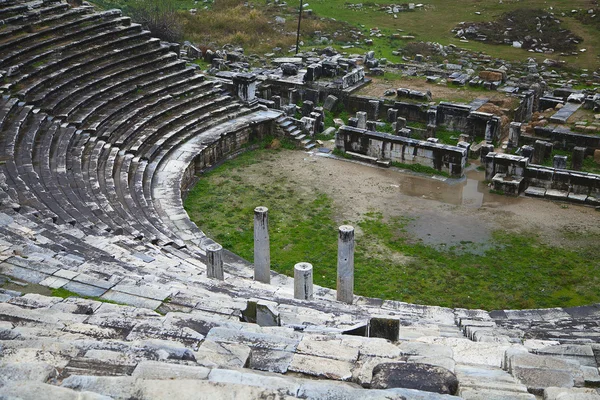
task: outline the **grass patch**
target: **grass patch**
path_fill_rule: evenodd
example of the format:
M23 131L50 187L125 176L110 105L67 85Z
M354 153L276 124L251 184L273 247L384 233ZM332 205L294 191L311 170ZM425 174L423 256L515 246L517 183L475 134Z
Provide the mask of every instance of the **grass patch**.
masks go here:
M106 303L120 305L128 305L126 304L110 300L95 296L83 296L76 293L63 288L57 288L51 290L51 296L55 297L59 297L64 299L73 297L74 298L80 298L92 300L101 302Z
M441 143L456 146L458 143L458 138L461 133L462 132L454 131L449 131L445 129L441 128L440 128L436 130L436 132L435 137L439 139Z
M357 225L355 264L355 293L362 295L432 305L492 309L573 306L593 303L600 301L600 249L590 244L571 249L549 246L540 242L535 234L518 235L495 231L490 246L483 249L472 243L464 243L441 250L424 244L406 232L408 219L401 217L385 220L379 212L368 212L356 221L337 221L332 199L317 190L307 190L286 179L276 179L267 186L242 176L246 167L254 166L275 156L275 150L259 150L244 154L205 174L186 199L185 206L192 219L211 237L245 259L253 260L253 208L260 204L269 208L272 269L292 277L294 264L303 261L313 263L315 284L334 288L336 283L337 227L343 222ZM581 233L569 232L573 236Z
M437 170L433 168L419 164L408 164L396 162L392 162L391 165L398 168L411 170L411 171L419 173L436 175L438 176L449 177L450 175L446 172Z

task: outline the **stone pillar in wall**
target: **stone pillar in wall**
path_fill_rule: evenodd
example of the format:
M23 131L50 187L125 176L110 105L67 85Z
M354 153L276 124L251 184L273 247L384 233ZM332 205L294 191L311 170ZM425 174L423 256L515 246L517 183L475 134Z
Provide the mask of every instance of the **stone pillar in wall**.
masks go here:
M580 171L583 167L583 163L585 158L586 147L576 147L573 149L572 158L571 169L576 171Z
M294 298L302 300L312 300L313 296L313 266L309 263L303 262L301 263L297 263L294 267Z
M254 211L254 280L266 283L270 283L270 247L268 227L268 209L265 207L256 207Z
M256 83L257 79L255 75L249 74L243 73L245 74L238 74L233 77L233 81L235 88L236 93L240 100L246 104L254 104L258 102L258 98L256 96Z
M354 239L354 227L347 225L339 226L338 247L337 280L337 300L345 303L352 304L353 300L354 276L354 250L355 246Z
M223 249L221 245L215 243L207 246L206 251L208 260L207 271L207 277L220 280L224 280L223 263L222 255Z
M508 147L511 148L516 148L520 145L518 145L521 133L521 131L522 123L516 122L512 122L511 121L509 130Z

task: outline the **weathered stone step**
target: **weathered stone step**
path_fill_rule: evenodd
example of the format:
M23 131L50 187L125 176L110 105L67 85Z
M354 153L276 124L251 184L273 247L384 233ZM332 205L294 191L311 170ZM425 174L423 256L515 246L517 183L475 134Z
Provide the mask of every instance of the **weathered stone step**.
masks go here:
M94 93L90 93L71 110L69 117L70 122L79 126L90 120L98 118L102 110L111 106L115 107L118 103L123 108L128 100L137 94L137 98L156 95L174 90L178 85L182 85L184 80L189 83L193 82L190 78L194 76L193 70L181 64L172 63L170 67L157 71L153 74L149 74L134 81L134 85L122 88L112 88L108 87ZM171 67L174 72L167 72ZM158 88L154 90L147 90L154 87Z
M138 83L146 83L174 71L182 70L185 66L185 62L171 58L166 58L163 62L160 58L157 63L129 76L124 74L118 77L114 77L101 81L96 81L91 85L84 87L73 93L73 97L65 97L54 106L53 114L60 118L67 118L79 107L86 104L89 100L95 96L100 96L113 91L122 90L130 90L136 87Z
M72 64L78 62L82 59L89 57L92 62L97 62L103 58L92 59L91 54L99 52L104 53L105 57L110 49L117 50L137 42L149 40L149 32L141 30L141 26L137 24L131 24L127 26L116 26L109 30L98 32L93 32L88 36L80 40L71 42L65 45L57 47L53 47L49 50L27 59L22 65L21 71L26 72L13 81L13 86L21 86L27 88L38 85L40 80L44 80L58 69L62 68L66 65ZM22 91L23 95L28 92ZM99 42L96 46L92 44Z
M128 24L131 19L124 17L120 17L120 11L115 10L102 13L85 16L55 27L47 28L31 34L25 34L14 40L7 39L5 43L0 44L0 51L3 47L12 49L12 51L6 53L0 61L0 66L7 66L16 64L16 62L34 54L41 52L45 49L60 43L67 43L75 37L122 24ZM98 21L100 22L87 27L87 23ZM107 18L109 21L102 21ZM79 29L82 24L83 28Z
M130 141L137 136L137 131L142 132L150 127L157 130L161 128L161 120L168 122L162 122L163 125L174 119L181 118L187 118L194 113L210 107L211 104L218 104L229 98L228 96L217 97L220 92L218 88L214 88L208 83L201 87L208 90L201 90L197 95L171 101L167 100L166 104L159 104L160 109L156 110L154 106L152 105L140 115L136 115L126 120L120 120L118 124L111 129L111 141L120 146Z
M77 70L79 74L70 74L66 71L60 70L50 76L47 82L26 93L28 101L36 103L48 102L48 98L58 97L66 87L77 87L98 80L104 80L109 79L113 76L117 76L128 73L128 69L142 68L147 66L152 65L155 56L162 57L168 56L166 49L160 47L158 41L154 40L135 45L139 53L134 52L132 56L127 56L126 52L120 52L112 57L106 57L100 64L87 63L83 65L74 65L68 69Z
M35 8L28 6L26 11L21 13L10 15L10 13L2 19L4 25L10 25L21 24L26 23L30 21L34 21L39 19L41 15L50 15L59 13L64 12L69 9L69 5L64 3L50 4L44 7L39 7L42 3ZM32 5L34 4L30 3Z
M108 102L97 108L92 115L88 115L86 123L83 128L90 131L110 131L109 125L118 125L126 120L132 120L154 106L169 98L170 88L177 90L189 83L191 90L199 90L211 83L204 82L204 77L200 75L196 75L171 83L171 78L176 78L181 74L188 75L187 69L186 69L164 77L146 85L141 85L140 91L135 91L131 93L125 93L122 98L118 95L113 102ZM108 135L104 136L108 141ZM115 104L119 104L118 108Z
M17 25L12 25L1 30L0 31L0 45L2 45L8 37L14 39L28 31L37 31L41 29L45 26L55 25L62 21L67 21L71 19L74 19L83 14L92 12L93 8L92 6L82 6L80 7L72 8L65 12L57 15L45 15L38 19L27 24Z

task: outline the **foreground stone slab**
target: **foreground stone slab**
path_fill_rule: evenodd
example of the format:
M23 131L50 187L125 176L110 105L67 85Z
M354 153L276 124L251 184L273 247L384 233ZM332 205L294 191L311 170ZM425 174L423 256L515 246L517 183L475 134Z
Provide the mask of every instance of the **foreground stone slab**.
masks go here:
M163 380L156 380L154 381L144 381L143 385L140 389L141 397L148 400L162 400L166 399L189 400L196 400L200 398L204 398L214 400L258 399L281 400L286 400L295 399L295 397L279 393L275 391L250 386L227 383L218 383L194 380L179 380L175 381Z
M38 400L43 392L45 398L56 400L111 400L113 397L110 397L86 391L78 391L43 383L22 381L18 381L9 383L2 388L2 398L25 400Z
M347 381L351 379L354 363L349 362L299 354L295 354L289 367L289 371L301 373L312 376L329 379Z
M544 390L544 400L600 400L600 395L596 389L590 388L570 388L570 389L555 387L549 387Z
M193 366L173 364L151 361L141 361L136 367L131 376L138 379L158 380L173 379L197 379L202 380L207 379L211 369L199 366Z
M552 370L536 368L517 368L514 372L515 377L517 378L526 385L529 392L539 396L543 395L544 389L551 386L570 388L574 386L573 376L568 371L558 370Z
M443 394L456 394L458 387L458 381L455 375L446 369L439 367L426 364L410 363L386 363L377 365L373 370L373 377L371 383L371 388L376 389L385 389L398 387L438 393Z

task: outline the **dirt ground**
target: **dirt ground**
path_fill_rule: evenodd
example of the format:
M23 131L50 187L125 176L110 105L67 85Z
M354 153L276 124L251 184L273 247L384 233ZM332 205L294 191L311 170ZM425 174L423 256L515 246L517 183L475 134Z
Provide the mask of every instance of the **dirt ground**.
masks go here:
M445 84L437 84L429 83L422 79L385 80L380 78L372 77L372 82L361 89L357 94L376 97L384 98L384 92L389 89L405 88L422 91L430 91L432 95L432 101L437 102L442 100L446 101L469 102L477 98L486 98L504 107L508 107L513 103L515 99L511 98L500 92L494 91L488 91L484 92L478 91L472 91L467 89L455 87L450 87Z
M379 168L345 160L338 160L317 154L297 151L282 151L267 161L250 166L244 170L245 179L263 182L267 186L272 179L285 179L305 191L319 191L327 194L334 200L338 223L357 221L368 211L379 211L386 217L401 216L410 218L408 229L411 234L429 244L439 246L449 246L463 242L472 242L484 249L490 242L492 232L498 230L536 235L543 242L553 245L582 246L581 235L571 235L581 232L595 241L600 233L600 213L593 208L523 197L513 198L489 193L489 189L483 182L483 173L475 170L475 164L470 167L466 178L456 180L418 175L411 172Z

